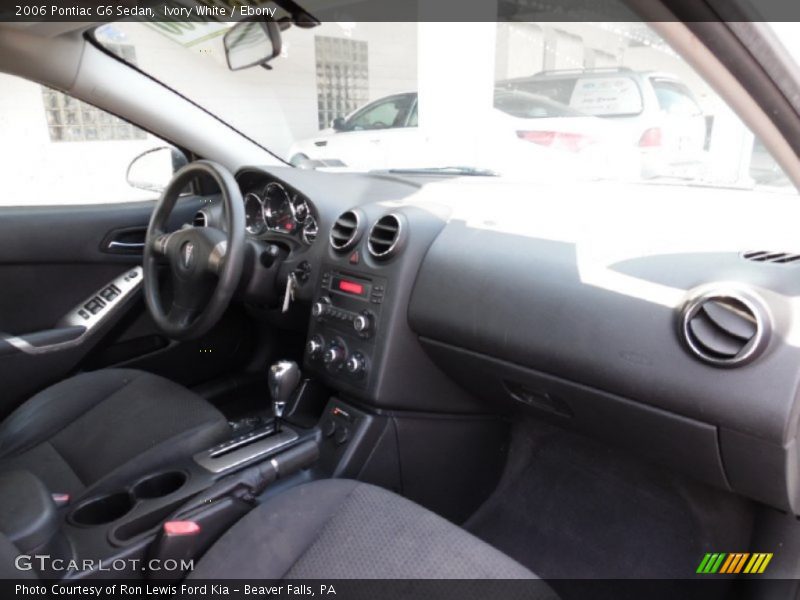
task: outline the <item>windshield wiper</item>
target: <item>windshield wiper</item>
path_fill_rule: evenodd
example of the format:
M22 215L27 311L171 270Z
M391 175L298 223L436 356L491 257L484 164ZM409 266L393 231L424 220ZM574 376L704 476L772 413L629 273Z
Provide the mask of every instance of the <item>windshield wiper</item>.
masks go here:
M465 166L448 166L446 167L427 167L413 168L389 169L388 172L394 174L435 174L473 176L487 176L496 177L499 175L492 170Z

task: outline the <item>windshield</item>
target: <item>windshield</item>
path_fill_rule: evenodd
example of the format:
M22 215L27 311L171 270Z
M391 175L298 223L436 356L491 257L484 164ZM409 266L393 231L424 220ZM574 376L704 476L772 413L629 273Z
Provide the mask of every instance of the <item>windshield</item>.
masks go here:
M442 169L528 179L602 179L795 191L765 148L717 94L647 25L638 23L326 23L310 28L290 27L282 32L280 52L268 65L230 71L222 38L233 24L116 22L96 29L96 39L110 50L222 119L287 162L309 168L353 171Z

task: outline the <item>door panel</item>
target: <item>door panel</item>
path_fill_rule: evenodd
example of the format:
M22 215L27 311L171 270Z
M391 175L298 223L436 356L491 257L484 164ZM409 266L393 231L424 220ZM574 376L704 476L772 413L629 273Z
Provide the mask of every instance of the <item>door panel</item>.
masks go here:
M80 370L105 367L120 363L148 368L186 384L194 384L213 377L228 368L243 344L244 328L235 318L228 318L206 337L193 343L177 344L161 336L146 311L138 280L131 296L106 302L107 315L96 328L76 341L72 331L65 328L64 317L84 304L120 276L130 273L141 261L141 252L109 253L108 240L120 239L120 232L140 236L147 225L154 202L84 206L20 207L0 208L0 323L0 383L0 416L5 415L35 392ZM192 219L204 202L200 197L181 198L173 213L171 226L176 228Z
M0 210L0 417L39 390L78 371L121 364L144 366L188 384L213 377L226 367L241 345L237 327L221 325L221 331L191 344L173 344L157 331L142 302L140 268L144 237L157 195L129 182L130 167L142 157L149 157L141 181L157 186L177 168L174 151L156 153L152 150L170 146L169 142L67 94L15 76L0 73L0 101L5 109L0 124L0 141L4 166ZM172 227L191 221L204 202L200 197L183 196L173 212Z

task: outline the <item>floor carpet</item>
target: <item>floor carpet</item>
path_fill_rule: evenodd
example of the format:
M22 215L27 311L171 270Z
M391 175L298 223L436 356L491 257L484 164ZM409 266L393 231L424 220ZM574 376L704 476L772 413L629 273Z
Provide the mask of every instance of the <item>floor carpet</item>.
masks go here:
M507 468L497 490L466 523L466 528L551 582L562 598L606 597L603 593L587 595L587 582L573 581L579 579L649 578L654 579L692 578L704 553L748 549L754 515L750 503L575 434L531 421L515 427ZM656 592L646 594L652 598L686 597L675 582L660 581ZM621 597L609 586L607 597ZM723 588L715 587L711 596L719 596Z

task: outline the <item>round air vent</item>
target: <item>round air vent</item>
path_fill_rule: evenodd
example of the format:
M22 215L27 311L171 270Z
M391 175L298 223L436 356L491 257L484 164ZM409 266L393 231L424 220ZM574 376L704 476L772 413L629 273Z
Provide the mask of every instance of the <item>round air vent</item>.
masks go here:
M330 237L331 246L337 251L344 251L353 247L358 241L361 236L361 224L362 220L358 212L350 210L339 216L331 228Z
M714 365L727 367L740 366L756 358L764 350L769 332L769 324L765 310L760 301L743 293L737 292L724 292L717 290L704 293L689 301L684 309L682 319L682 335L690 350L701 359Z
M367 240L368 249L371 255L379 259L386 259L393 255L398 249L403 235L403 224L399 216L394 214L389 214L379 218L372 227Z
M200 211L195 214L193 218L192 225L196 227L206 227L208 221L206 213L204 211Z
M304 242L309 245L313 244L317 237L318 233L318 225L316 221L313 216L309 215L304 222L303 227L301 231L301 235Z

